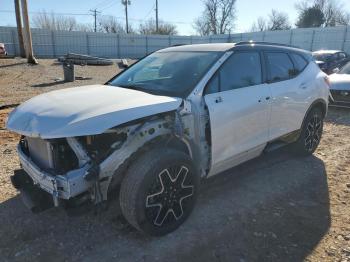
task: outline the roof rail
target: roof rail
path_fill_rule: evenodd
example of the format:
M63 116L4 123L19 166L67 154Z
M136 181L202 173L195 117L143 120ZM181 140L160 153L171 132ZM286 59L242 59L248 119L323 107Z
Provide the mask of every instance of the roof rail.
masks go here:
M242 41L235 43L235 46L251 44L259 44L273 46L280 46L291 47L296 48L295 46L284 44L268 42L260 41L255 41L251 40L249 41Z

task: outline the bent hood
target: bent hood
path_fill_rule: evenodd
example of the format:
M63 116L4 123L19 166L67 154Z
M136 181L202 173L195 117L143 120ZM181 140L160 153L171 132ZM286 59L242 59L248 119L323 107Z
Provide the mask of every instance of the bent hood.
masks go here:
M158 96L139 91L111 86L101 85L86 86L64 89L43 94L35 97L25 102L12 111L9 116L6 127L10 130L26 136L39 137L45 139L80 136L93 135L102 133L108 129L133 120L156 114L176 110L180 105L183 99L163 96Z
M329 76L330 83L331 85L330 89L333 90L350 90L350 75L348 74L333 74Z

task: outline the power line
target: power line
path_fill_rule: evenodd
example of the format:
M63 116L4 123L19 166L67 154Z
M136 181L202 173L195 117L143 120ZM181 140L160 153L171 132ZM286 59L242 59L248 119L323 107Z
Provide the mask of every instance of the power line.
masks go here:
M109 3L102 8L100 8L101 11L111 7L116 4L118 4L114 1L116 0L111 0Z
M105 6L107 3L107 5L110 4L111 1L115 1L113 0L104 0L94 6L92 9L101 9L101 7Z
M154 9L155 7L155 3L147 14L143 19L143 20L147 20L145 19L148 18L148 17Z
M52 13L50 14L57 15L63 15L80 16L89 16L92 14L86 13ZM12 10L0 10L0 13L13 13L16 11ZM46 12L31 11L33 12L29 12L27 13L34 14L42 14Z
M74 16L91 16L91 13L50 13L53 15L58 15L67 16L65 15ZM164 20L164 22L166 22L176 24L192 24L192 22L180 21L172 21ZM141 22L148 21L145 19L133 18L129 18L128 16L128 20ZM0 13L15 13L15 10L0 10ZM28 13L32 14L43 14L46 12L42 12L33 11ZM125 17L117 16L113 16L117 19L125 19ZM111 16L109 15L99 15L102 16Z

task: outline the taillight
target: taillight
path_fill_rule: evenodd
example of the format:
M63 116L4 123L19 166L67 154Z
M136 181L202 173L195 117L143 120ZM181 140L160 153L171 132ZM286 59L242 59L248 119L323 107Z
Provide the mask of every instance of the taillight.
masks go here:
M324 79L325 82L330 89L330 87L331 85L330 80L328 76L325 76Z

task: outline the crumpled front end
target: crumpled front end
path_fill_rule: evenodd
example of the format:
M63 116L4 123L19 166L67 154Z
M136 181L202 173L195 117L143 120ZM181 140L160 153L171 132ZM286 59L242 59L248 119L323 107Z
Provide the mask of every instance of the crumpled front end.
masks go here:
M79 165L79 161L75 154L65 139L61 139L49 141L37 138L22 137L17 149L22 170L16 170L14 175L11 180L15 188L19 189L26 197L24 202L32 209L45 209L41 205L47 206L48 200L50 197L53 205L58 207L60 200L68 200L78 196L91 188L92 183L84 178L92 165L86 162L84 165ZM40 194L41 190L46 193Z
M79 203L86 203L99 204L107 200L109 187L119 168L130 159L132 155L150 141L156 138L172 134L174 129L173 125L175 113L166 113L168 114L151 117L126 125L108 130L102 134L87 136L52 139L47 139L28 137L23 136L17 148L22 170L16 172L12 179L13 185L34 202L38 198L44 199L44 205L47 206L47 198L51 199L52 206L69 205ZM46 193L37 198L38 189ZM39 207L34 207L40 210L45 208ZM38 203L29 203L34 206Z

